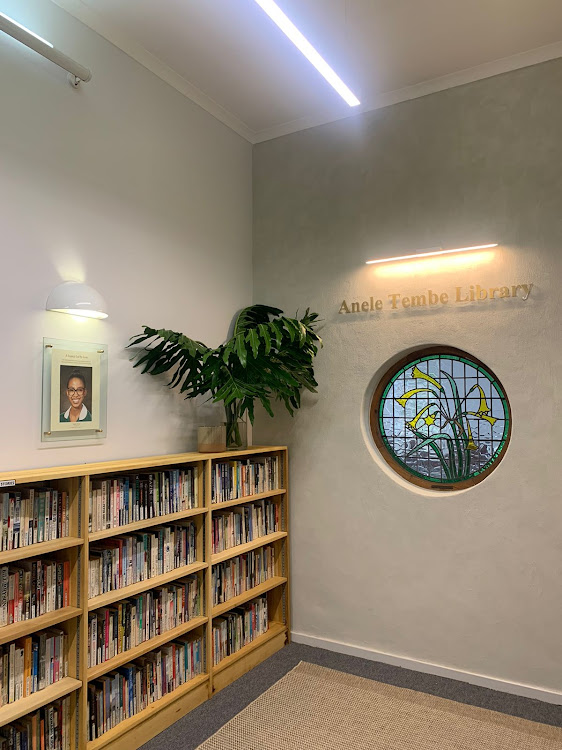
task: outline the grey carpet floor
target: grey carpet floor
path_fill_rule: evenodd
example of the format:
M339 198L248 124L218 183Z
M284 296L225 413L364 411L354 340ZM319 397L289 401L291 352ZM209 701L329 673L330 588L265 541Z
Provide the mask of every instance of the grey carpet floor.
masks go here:
M143 746L142 750L193 750L300 662L305 661L396 686L423 692L460 702L551 725L562 726L562 707L475 686L454 680L425 674L299 644L290 644L184 717Z

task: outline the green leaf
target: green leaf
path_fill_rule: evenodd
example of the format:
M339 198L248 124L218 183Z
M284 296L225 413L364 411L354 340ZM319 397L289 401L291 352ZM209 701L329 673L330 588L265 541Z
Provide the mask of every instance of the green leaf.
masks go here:
M266 356L270 353L271 349L271 337L268 328L266 324L261 323L257 326L263 341L265 350L264 352Z
M247 336L247 340L251 347L254 358L258 357L259 345L259 338L257 333L255 329L249 329Z
M244 337L241 333L236 336L235 348L236 352L242 366L246 368L247 356L246 349L244 341Z

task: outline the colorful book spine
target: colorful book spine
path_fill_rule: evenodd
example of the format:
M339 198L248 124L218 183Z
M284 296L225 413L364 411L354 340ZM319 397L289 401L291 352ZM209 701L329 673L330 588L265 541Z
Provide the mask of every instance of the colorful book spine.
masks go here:
M243 554L226 561L213 565L212 578L213 606L216 606L244 593L275 576L275 557L273 545L266 545L265 547Z
M175 640L158 650L153 651L88 684L88 740L95 740L126 719L137 714L161 698L171 693L197 676L203 673L203 642L200 636L188 636Z
M212 631L213 663L215 667L226 657L235 653L261 635L265 634L269 630L267 596L262 596L235 609L220 617L214 618Z
M92 598L158 576L176 569L196 562L196 525L192 522L184 524L156 526L144 532L115 537L90 545L89 574L89 597Z
M92 480L89 501L89 531L94 532L124 526L142 520L168 515L199 507L199 470L197 466L180 469L96 480Z

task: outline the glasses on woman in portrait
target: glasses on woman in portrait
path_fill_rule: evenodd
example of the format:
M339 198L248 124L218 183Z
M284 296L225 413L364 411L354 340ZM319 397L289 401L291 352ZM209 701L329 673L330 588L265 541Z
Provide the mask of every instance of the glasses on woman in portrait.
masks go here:
M68 378L66 388L66 395L70 405L67 410L60 414L60 422L85 422L92 421L92 415L84 403L87 392L85 376L80 371L73 371Z

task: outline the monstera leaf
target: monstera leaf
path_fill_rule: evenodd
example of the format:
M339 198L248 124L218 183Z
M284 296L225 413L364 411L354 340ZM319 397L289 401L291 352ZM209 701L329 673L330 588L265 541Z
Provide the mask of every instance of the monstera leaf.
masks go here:
M286 318L280 309L263 305L254 305L241 310L234 322L232 337L215 350L178 332L145 326L142 334L133 337L129 347L143 347L135 356L135 367L141 367L143 373L157 375L170 372L171 378L168 385L191 398L208 393L215 402L223 401L227 414L227 421L240 418L247 413L252 423L254 419L254 402L259 400L267 412L273 417L272 400L280 400L291 414L300 407L302 388L315 392L317 385L314 375L313 361L323 343L315 330L318 324L318 315L307 309L301 318Z

